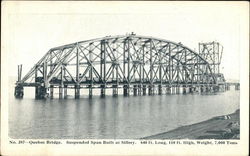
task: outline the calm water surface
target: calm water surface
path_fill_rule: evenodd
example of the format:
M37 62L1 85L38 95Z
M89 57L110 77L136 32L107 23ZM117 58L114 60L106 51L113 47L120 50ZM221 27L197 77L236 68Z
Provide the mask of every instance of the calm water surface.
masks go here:
M10 91L9 104L9 137L16 138L44 139L48 138L53 139L102 139L135 139L171 130L181 126L195 123L209 119L212 117L231 113L239 108L239 91L235 91L233 87L230 91L219 93L215 95L201 95L197 94L177 95L133 96L127 97L120 96L116 97L108 96L104 99L97 96L90 99L84 95L79 99L75 100L72 96L65 100L54 99L40 100L35 100L33 95L27 96L28 93L34 92L34 90L28 91L25 88L25 97L22 99L15 99L13 95L13 91Z

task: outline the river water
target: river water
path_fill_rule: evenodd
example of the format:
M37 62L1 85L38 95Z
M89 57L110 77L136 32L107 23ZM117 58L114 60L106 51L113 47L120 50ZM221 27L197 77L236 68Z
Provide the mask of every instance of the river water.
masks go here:
M9 95L9 137L17 139L135 139L152 135L168 131L184 125L188 125L206 120L216 116L232 113L239 108L239 99L240 91L235 91L233 86L230 91L216 93L211 95L188 94L184 95L180 94L176 95L133 96L127 97L120 95L117 97L107 96L103 99L96 95L90 100L87 95L82 95L80 99L74 99L73 94L67 99L60 99L34 100L34 89L25 89L24 92L25 95L23 99L15 99L13 95L13 90L14 86L12 86Z

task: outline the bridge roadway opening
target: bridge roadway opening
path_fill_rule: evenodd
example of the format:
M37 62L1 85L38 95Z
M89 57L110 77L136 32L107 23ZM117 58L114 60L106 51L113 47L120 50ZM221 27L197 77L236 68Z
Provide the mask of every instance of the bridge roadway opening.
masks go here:
M171 94L174 93L211 92L223 91L228 90L230 85L235 85L239 90L239 84L226 83L223 74L219 72L219 67L220 61L209 60L205 57L209 55L214 55L212 58L223 56L219 52L219 44L214 42L203 44L199 44L199 48L200 52L198 53L179 43L152 37L140 36L133 34L118 36L109 36L101 38L83 41L57 47L51 49L37 62L23 78L21 77L22 71L22 65L18 65L18 78L15 89L14 97L21 98L24 96L24 87L35 87L35 99L53 98L55 88L59 88L59 98L67 98L67 89L75 89L75 98L79 98L81 89L89 89L89 97L93 97L93 89L99 88L103 98L106 94L106 89L112 88L114 97L118 95L118 89L123 89L123 94L128 97L130 94L137 95ZM209 45L215 47L212 52L206 49Z

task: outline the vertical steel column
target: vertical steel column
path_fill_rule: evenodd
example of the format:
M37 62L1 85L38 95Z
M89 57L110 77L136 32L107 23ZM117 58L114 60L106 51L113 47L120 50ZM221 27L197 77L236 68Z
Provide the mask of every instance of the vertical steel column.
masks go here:
M61 70L61 83L59 87L59 99L62 99L63 97L63 87L64 83L63 85L64 71L63 73L64 70L62 65Z
M151 95L153 94L153 72L152 57L153 57L152 54L152 41L150 38L150 59L149 57L150 63L150 84L148 88L148 94Z
M67 88L68 86L64 84L63 83L64 87L64 94L63 92L64 96L64 99L68 98L67 97ZM64 66L63 69L63 77L65 77L66 70L66 66Z
M187 58L186 52L186 48L184 51L184 61L185 59L184 68L184 79L186 85L187 83L187 77L186 64L187 60L186 56Z
M101 87L101 97L105 97L106 83L106 45L105 47L106 42L107 41L103 40L101 42L101 71L103 83L102 81L103 84L99 87Z
M135 97L138 93L138 86L136 85L132 86L134 87L133 90L134 95Z
M36 64L35 69L35 82L37 83L38 82L38 78L37 75L39 74L37 72L38 68L37 70L38 66ZM35 98L38 99L39 98L38 93L39 91L38 90L39 88L36 84L35 89Z
M145 74L144 76L145 72L144 70L145 68L145 45L142 45L142 54L143 52L142 64L143 68L142 66L142 94L145 95L146 95L146 88L145 81L146 83L145 78Z
M118 67L118 63L115 68L116 68L116 83L115 87L116 93L117 95L115 96L118 96L118 92L119 80Z
M162 85L158 85L158 94L161 95L162 95Z
M123 88L123 94L124 96L128 96L128 90L127 85L124 85Z
M139 84L138 87L138 95L142 95L142 84Z
M182 86L183 90L183 94L186 94L187 93L186 86Z
M50 61L49 62L50 66L49 73L51 73L53 68L52 62L53 62L52 58L53 60L52 55L52 51L50 51ZM50 85L50 98L53 99L54 97L53 92L54 94L54 85Z
M44 87L47 88L48 87L47 84L48 86L47 79L47 63L48 62L44 61L43 66L43 73Z
M127 74L128 83L130 84L130 44L129 43L130 37L127 43L127 47L128 59L127 57L128 61L128 65Z
M130 56L129 52L129 48L128 46L126 50L126 48L127 42L128 44L127 39L124 40L123 49L123 65L124 81L123 92L124 96L129 96L129 92L130 86L129 87L130 82L129 78L130 76L129 72L130 66L130 61L128 60L130 60L129 56L130 58L129 54ZM128 68L127 71L127 81L125 81L126 79L126 63L128 64L127 67ZM126 55L126 51L127 53L127 58Z
M53 97L54 85L50 85L50 98L53 99L54 95Z
M115 85L112 85L113 93L114 98L115 97L118 96L118 87L115 83Z
M161 51L158 51L159 55L159 62L160 66L159 67L159 71L160 85L158 87L158 95L161 95L162 93L162 55Z
M65 85L64 86L64 99L67 99L67 87L69 86Z
M176 94L180 94L180 86L178 84L176 87Z
M16 98L23 98L24 93L23 92L23 86L18 84L15 88L15 90L14 94ZM18 65L18 82L22 81L21 80L22 65Z
M192 93L193 93L193 88L192 84L189 88L189 92Z
M80 89L79 74L79 46L77 43L76 54L76 77L75 92L75 97L76 99L80 98Z
M93 63L92 65L93 59L92 52L93 48L92 50L92 44L94 43L90 43L89 46L89 61L91 61L87 64L90 66L89 74L90 80L90 85L88 86L89 88L89 98L92 98L93 93L92 89L93 85Z
M212 44L213 48L213 74L217 73L216 72L216 69L215 60L216 62L215 57L215 44L213 40Z
M18 65L18 82L22 81L21 80L22 66L23 65Z
M42 97L40 98L46 98L48 96L47 92L48 88L47 75L47 62L46 61L48 60L45 60L43 64L43 86L41 86L42 90L41 91Z
M93 87L92 89L93 86L92 85L88 85L89 91L89 98L92 98L93 94Z
M171 66L171 59L172 61L171 56L171 44L169 44L169 63L168 61L169 67L169 83L171 86L172 82L172 72L171 69L172 71Z
M140 58L139 62L140 60L139 65L139 82L140 80L138 87L138 95L141 95L142 93L142 63Z

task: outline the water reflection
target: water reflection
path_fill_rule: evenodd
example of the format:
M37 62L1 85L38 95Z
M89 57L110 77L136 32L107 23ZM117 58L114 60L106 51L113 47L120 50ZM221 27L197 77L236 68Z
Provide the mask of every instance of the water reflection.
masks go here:
M91 99L84 96L80 99L76 100L72 98L60 100L59 99L35 100L31 98L15 99L10 95L9 116L9 135L13 138L49 138L58 139L62 138L75 139L85 139L89 138L102 139L117 139L130 138L134 139L171 130L180 126L194 123L209 119L214 116L231 113L239 108L239 91L232 90L227 92L221 93L214 95L200 95L196 94L178 95L133 96L127 97L120 96L116 97L109 96L102 98L95 96Z

